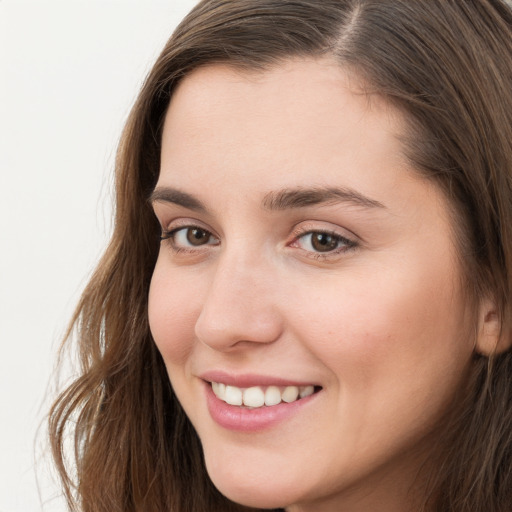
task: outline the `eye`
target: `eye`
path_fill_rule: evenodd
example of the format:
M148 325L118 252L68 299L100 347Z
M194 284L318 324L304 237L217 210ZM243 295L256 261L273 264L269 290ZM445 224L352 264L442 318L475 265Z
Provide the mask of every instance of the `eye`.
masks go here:
M323 231L309 231L297 237L293 243L292 246L298 247L307 251L320 254L337 253L347 250L356 246L356 242L348 239L347 238L336 233Z
M217 238L212 235L208 230L197 226L187 226L174 229L163 233L160 240L169 240L172 246L177 250L184 249L184 250L207 245L217 245L219 242Z

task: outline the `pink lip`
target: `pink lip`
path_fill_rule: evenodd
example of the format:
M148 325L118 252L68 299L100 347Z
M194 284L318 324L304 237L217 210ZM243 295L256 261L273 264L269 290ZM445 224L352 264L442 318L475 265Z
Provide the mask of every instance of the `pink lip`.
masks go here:
M298 386L317 385L316 383L310 382L304 382L269 376L252 374L234 375L218 370L211 370L198 376L205 381L210 382L217 382L242 388L246 388L254 386Z
M230 405L218 398L213 392L211 385L207 382L204 383L207 406L211 417L220 426L229 430L241 432L255 432L274 427L279 423L285 421L300 412L302 408L308 405L318 397L319 393L314 394L290 403L281 402L280 404L273 406L251 409L243 407ZM274 381L271 385L281 385ZM219 382L225 382L223 379Z

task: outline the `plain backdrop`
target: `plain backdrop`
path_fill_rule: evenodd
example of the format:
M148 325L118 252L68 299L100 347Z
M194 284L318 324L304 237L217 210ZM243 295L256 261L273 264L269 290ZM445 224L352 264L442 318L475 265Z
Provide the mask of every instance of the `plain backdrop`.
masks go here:
M65 511L58 486L54 484L45 446L44 418L53 392L53 373L57 350L76 301L108 239L111 223L111 185L116 146L124 122L144 77L176 25L196 2L192 0L60 0L0 0L0 389L0 512Z

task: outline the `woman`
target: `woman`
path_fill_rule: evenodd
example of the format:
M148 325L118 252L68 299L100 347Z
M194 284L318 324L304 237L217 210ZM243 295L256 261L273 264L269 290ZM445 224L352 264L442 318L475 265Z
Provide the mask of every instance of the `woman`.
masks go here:
M84 511L284 509L288 511L507 511L512 509L512 477L510 312L512 247L512 90L512 11L501 1L242 0L201 2L176 30L148 76L125 129L117 160L116 224L111 244L83 295L75 316L82 359L82 375L61 395L50 413L50 436L69 502ZM71 423L75 440L76 488L63 461L63 442Z

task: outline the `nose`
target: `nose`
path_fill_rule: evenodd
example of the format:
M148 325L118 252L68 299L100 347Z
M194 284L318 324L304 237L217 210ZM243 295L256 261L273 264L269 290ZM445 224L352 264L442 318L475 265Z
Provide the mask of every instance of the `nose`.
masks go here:
M195 334L201 342L219 351L230 351L251 344L272 343L280 337L282 330L282 320L276 300L278 286L273 274L266 265L236 256L231 258L221 256L211 270L210 279L199 316L195 326Z

